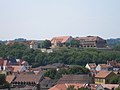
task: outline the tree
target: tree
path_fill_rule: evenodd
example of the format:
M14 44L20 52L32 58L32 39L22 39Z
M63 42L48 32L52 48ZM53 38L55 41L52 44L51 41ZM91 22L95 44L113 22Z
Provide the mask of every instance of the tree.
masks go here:
M41 45L43 45L40 47L45 48L47 49L51 47L51 41L50 40L46 40L44 41L43 41Z
M2 85L6 82L5 78L5 74L0 74L0 85Z

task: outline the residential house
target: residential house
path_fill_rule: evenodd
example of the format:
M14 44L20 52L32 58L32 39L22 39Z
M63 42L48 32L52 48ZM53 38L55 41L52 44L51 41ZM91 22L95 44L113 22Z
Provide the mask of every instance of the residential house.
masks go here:
M112 67L106 64L98 64L96 68L96 71L106 70L107 71L112 70Z
M13 87L19 88L28 88L28 86L34 88L35 87L39 89L37 90L40 90L40 82L43 78L44 71L39 72L41 73L36 74L33 72L26 72L16 73L15 75L16 77L12 82ZM31 88L30 90L32 90ZM22 89L22 90L23 90L24 89Z
M100 72L95 75L95 79L93 80L95 80L95 84L109 84L109 81L111 77L116 76L116 74L114 72L110 71L100 70L102 71L98 71Z
M73 38L70 36L61 36L57 37L53 37L51 41L52 47L52 48L65 46L66 43L70 42Z
M58 80L57 84L71 83L83 83L81 84L86 83L93 83L93 81L90 75L86 74L81 74L79 75L62 75L62 77Z
M89 36L85 37L78 37L74 39L77 40L80 42L80 47L87 48L106 48L106 40L105 40L102 38L98 36Z
M94 63L87 63L85 67L90 70L95 70L96 66L96 64Z
M31 49L38 49L38 42L36 41L31 41L30 46Z
M118 63L114 60L110 61L107 61L107 65L111 66L114 72L115 71L119 71L120 69L120 63Z

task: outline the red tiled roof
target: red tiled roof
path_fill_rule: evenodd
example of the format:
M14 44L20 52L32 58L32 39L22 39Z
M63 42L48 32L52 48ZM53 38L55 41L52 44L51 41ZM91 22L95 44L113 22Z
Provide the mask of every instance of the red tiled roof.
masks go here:
M108 75L112 73L112 71L110 71L100 70L102 71L98 71L100 72L96 74L95 77L100 78L106 78Z
M64 43L72 36L61 36L59 37L53 37L51 41L51 43L57 42Z
M76 84L78 83L74 84L70 84L64 83L66 84L58 84L47 90L68 90L66 89L70 86L74 86L75 90L76 89L83 87L84 84Z
M15 76L16 75L8 75L6 76L6 80L9 84L10 83L14 80Z

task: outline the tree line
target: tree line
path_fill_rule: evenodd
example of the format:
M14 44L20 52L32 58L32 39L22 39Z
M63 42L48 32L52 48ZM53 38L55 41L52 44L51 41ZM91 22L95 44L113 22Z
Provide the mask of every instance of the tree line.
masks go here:
M17 44L9 45L0 45L0 57L6 58L10 58L23 59L27 61L28 61L29 64L33 65L33 67L55 63L62 63L67 64L80 65L84 66L86 63L90 63L94 62L98 64L99 63L106 63L108 59L109 60L115 60L119 62L120 62L120 46L118 46L112 50L109 51L105 50L99 50L92 48L83 49L77 48L64 48L54 49L52 53L42 52L40 51L42 50L36 49L38 50L30 49L27 45L23 44L15 43Z

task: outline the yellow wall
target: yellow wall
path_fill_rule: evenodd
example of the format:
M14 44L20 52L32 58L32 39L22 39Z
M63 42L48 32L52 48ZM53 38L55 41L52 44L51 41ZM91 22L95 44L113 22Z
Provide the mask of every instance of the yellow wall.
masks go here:
M96 78L95 80L95 84L105 84L105 79Z

